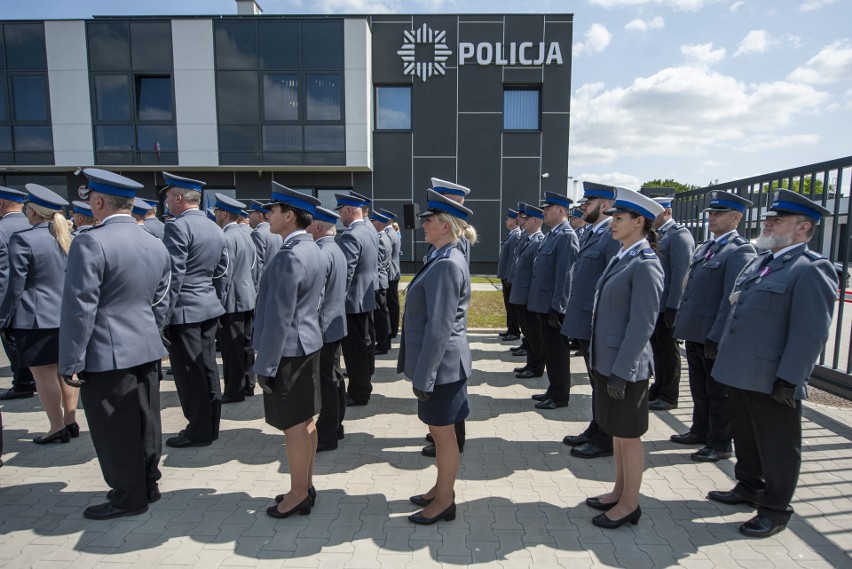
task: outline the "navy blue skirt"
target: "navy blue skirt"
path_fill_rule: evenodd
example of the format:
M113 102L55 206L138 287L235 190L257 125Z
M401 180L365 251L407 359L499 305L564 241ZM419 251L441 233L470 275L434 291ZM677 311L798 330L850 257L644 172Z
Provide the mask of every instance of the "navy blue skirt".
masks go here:
M418 401L418 418L426 424L433 426L446 426L460 422L468 416L469 412L467 397L467 380L464 379L453 383L437 385L427 401Z
M22 329L14 328L13 333L15 338L18 366L27 368L54 364L58 363L59 328L41 329Z

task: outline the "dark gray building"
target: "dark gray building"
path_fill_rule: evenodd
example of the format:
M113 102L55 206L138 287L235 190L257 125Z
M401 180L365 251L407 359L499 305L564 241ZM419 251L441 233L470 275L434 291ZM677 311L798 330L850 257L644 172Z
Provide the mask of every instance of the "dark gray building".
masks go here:
M401 213L404 202L423 201L432 176L470 186L468 200L482 241L471 252L475 272L493 272L503 229L503 210L519 201L537 202L543 190L567 191L571 80L572 15L535 15L229 16L179 17L99 17L89 20L0 22L0 184L19 188L28 182L39 183L73 199L84 180L78 168L94 165L116 170L145 184L145 197L155 198L164 170L205 180L209 188L244 199L267 197L271 179L317 196L326 204L333 203L333 193L351 189L372 197L377 205ZM403 232L404 260L414 262L426 251L419 232Z

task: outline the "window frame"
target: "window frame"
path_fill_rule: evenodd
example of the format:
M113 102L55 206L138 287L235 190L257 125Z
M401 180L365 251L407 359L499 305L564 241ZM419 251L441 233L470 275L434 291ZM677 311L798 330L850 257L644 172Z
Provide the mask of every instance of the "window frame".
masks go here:
M395 132L402 133L413 131L413 111L412 109L413 87L412 83L406 84L378 84L374 85L374 107L373 111L374 117L374 131L379 132L387 132L391 133ZM379 89L408 89L409 101L409 112L408 116L409 124L408 128L401 129L397 128L382 128L379 124Z
M537 132L541 132L542 119L542 84L503 84L503 123L502 132L512 133ZM535 92L537 96L536 128L506 128L506 93L510 91L519 92Z

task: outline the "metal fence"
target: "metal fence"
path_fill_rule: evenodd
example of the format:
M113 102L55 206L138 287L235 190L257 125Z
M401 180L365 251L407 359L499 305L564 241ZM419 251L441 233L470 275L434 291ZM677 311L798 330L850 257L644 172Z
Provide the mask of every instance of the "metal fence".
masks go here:
M852 289L847 300L846 284L852 250L849 221L852 217L852 156L718 184L689 191L678 193L673 203L673 217L689 228L698 244L710 238L703 210L707 207L710 192L716 190L730 191L752 201L753 205L745 214L739 228L740 234L750 239L757 238L761 229L761 216L771 202L774 190L779 188L792 189L823 205L834 213L819 225L809 247L836 263L840 277L840 286L831 333L810 381L814 386L852 400L852 360L850 356L852 337L852 304L847 308L846 303L852 303Z

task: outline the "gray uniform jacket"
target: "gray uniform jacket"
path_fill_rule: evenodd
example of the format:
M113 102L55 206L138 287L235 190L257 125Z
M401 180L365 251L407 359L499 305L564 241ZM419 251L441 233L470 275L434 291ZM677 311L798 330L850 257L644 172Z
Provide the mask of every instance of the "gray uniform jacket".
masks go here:
M45 221L22 231L13 234L9 242L9 281L0 309L0 317L3 323L0 328L39 329L59 328L60 311L67 258L57 244L49 229L51 222Z
M257 273L257 251L249 234L239 228L238 224L230 224L224 228L225 243L228 254L229 264L228 269L223 277L214 281L218 296L222 299L222 303L226 313L239 313L251 311L255 307L256 288L255 283L259 281L259 277Z
M729 296L733 290L735 280L747 263L757 256L754 247L744 238L735 233L725 237L719 241L708 241L697 249L691 258L684 291L674 327L674 337L686 341L704 344L709 340L718 344L730 307Z
M280 249L283 242L282 236L272 233L268 222L261 222L256 227L251 236L256 248L259 262L259 274L262 274L264 269L271 261Z
M768 252L753 259L736 279L731 310L727 317L711 376L721 384L770 395L777 377L797 386L796 398L807 399L806 386L814 366L827 340L838 292L838 279L831 262L802 245L769 262L763 271L759 267Z
M658 230L659 238L657 248L657 253L665 274L663 294L660 303L660 312L667 308L678 310L684 288L685 279L695 247L694 239L688 229L682 225L675 222L668 222Z
M346 292L346 272L347 268L346 259L335 240L333 236L325 236L316 241L321 251L324 263L325 282L320 315L320 320L324 343L331 343L342 339L347 334L345 304Z
M507 276L512 263L514 249L524 232L518 227L517 227L509 232L505 239L502 241L498 261L497 278L507 281Z
M145 228L147 228L149 232L158 238L162 240L164 235L165 224L158 219L154 218L147 218L143 220Z
M347 282L346 313L353 314L373 311L376 306L375 289L378 278L378 234L372 226L362 221L356 221L345 231L341 233L337 241L347 260Z
M599 229L592 234L590 228L581 245L575 262L570 275L572 281L570 294L561 333L569 338L587 340L591 339L591 327L596 287L598 280L611 259L617 254L621 247L621 243L612 239L610 227L611 220L607 220Z
M522 305L527 305L528 303L532 281L534 263L544 237L543 233L539 231L520 241L513 260L514 266L512 284L509 301L511 304Z
M470 266L471 254L471 247L469 241L462 235L456 243L456 247L464 256L468 266ZM430 244L425 257L424 258L424 265L428 262L435 250L434 246Z
M211 223L204 212L197 209L190 209L166 224L163 241L171 256L172 283L169 293L169 324L176 325L202 322L222 315L224 310L213 284L214 279L222 278L227 273L229 261L223 232L215 223Z
M377 233L379 239L378 244L377 284L376 285L378 290L387 290L389 286L389 277L391 265L392 243L390 238L384 230Z
M436 385L452 383L468 378L472 372L472 358L466 335L468 310L471 290L468 264L458 247L450 244L440 249L422 268L407 287L402 332L397 370L413 382L413 387L431 393Z
M592 319L592 332L590 352L590 367L603 376L615 375L622 379L632 382L648 380L653 374L653 355L650 340L657 321L664 277L662 267L655 253L645 241L620 259L614 258L597 283L595 306Z
M527 307L530 311L543 314L547 314L552 311L564 314L566 309L571 287L570 271L575 261L579 248L578 239L567 221L553 228L544 238L540 246L534 263L532 279Z
M391 243L391 252L389 276L388 277L389 281L399 281L401 277L400 257L401 247L401 239L399 234L391 226L384 228L384 231L390 239Z
M319 316L324 274L321 254L311 236L303 233L292 237L282 247L262 276L258 296L252 342L257 353L253 370L260 375L275 376L280 363L281 358L302 356L314 353L322 348L323 342Z
M9 272L8 243L13 233L27 229L31 227L25 215L20 212L12 212L7 214L0 219L0 303L4 297L8 284Z
M160 331L166 323L170 277L170 257L163 243L135 222L129 215L109 218L102 224L79 234L74 240L70 249L62 299L59 341L59 373L68 376L81 371L96 372L129 368L160 359L167 353L160 338Z

